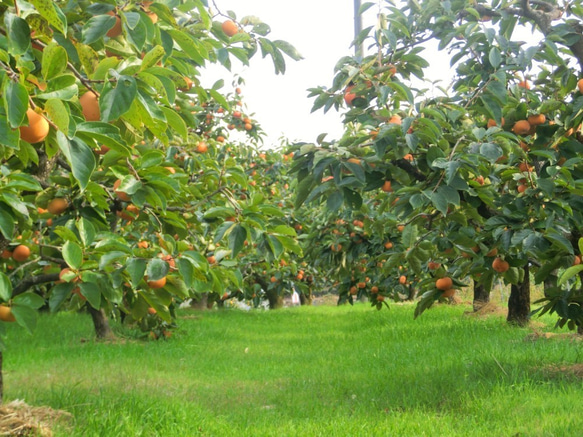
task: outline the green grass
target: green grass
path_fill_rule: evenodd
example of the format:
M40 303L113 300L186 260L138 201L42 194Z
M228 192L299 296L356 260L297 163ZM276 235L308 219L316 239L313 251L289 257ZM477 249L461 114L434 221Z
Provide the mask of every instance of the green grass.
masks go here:
M56 435L111 436L402 436L576 436L583 427L582 401L583 381L567 374L551 374L548 366L582 362L582 345L565 339L524 341L530 330L510 327L500 318L480 320L462 315L469 307L436 306L414 322L412 306L391 305L391 309L378 312L365 305L350 307L314 307L244 312L230 310L199 313L185 312L179 328L170 341L142 342L130 340L109 345L80 339L92 339L92 327L88 315L64 314L43 317L34 338L16 329L10 329L5 356L5 395L7 400L19 398L34 406L46 405L73 413L72 429L57 431Z

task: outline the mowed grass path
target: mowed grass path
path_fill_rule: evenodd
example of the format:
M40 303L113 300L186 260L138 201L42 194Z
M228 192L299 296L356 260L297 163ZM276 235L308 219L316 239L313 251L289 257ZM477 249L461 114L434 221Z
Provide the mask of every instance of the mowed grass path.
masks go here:
M364 304L354 306L290 308L274 311L238 311L182 312L179 329L169 341L133 341L104 344L90 340L93 334L89 315L63 314L42 317L35 337L11 328L5 354L5 399L22 399L34 406L46 405L73 413L72 428L56 430L56 435L95 436L559 436L579 436L583 427L583 383L579 377L548 371L550 366L583 362L583 345L566 339L525 340L532 330L510 327L499 317L480 320L462 315L467 306L437 306L413 321L413 306L392 305L390 310L377 311Z

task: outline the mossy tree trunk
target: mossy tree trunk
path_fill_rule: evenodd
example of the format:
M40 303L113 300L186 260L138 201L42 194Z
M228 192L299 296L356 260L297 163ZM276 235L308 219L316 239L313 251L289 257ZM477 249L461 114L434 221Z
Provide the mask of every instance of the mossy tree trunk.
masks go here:
M519 326L525 326L529 323L531 310L530 301L530 286L529 269L528 264L524 266L524 277L521 283L511 285L511 291L508 302L508 309L507 322Z

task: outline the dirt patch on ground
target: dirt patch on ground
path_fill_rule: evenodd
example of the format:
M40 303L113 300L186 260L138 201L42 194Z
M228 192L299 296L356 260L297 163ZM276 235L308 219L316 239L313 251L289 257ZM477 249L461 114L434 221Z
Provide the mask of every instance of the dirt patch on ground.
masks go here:
M524 339L527 341L535 341L549 339L559 339L563 340L566 339L572 342L579 342L583 341L583 336L577 334L572 332L560 333L544 332L536 331L529 335Z
M16 400L4 405L0 405L0 435L13 436L52 436L51 427L58 421L63 421L68 422L72 417L70 413L60 410L55 410L49 407L33 407L20 400Z
M575 363L577 364L561 365L550 365L541 370L550 378L568 377L573 378L579 380L583 379L583 363Z
M475 311L468 311L464 313L467 316L472 317L483 318L495 316L498 317L506 317L507 313L507 308L502 307L492 302L488 302L483 305Z

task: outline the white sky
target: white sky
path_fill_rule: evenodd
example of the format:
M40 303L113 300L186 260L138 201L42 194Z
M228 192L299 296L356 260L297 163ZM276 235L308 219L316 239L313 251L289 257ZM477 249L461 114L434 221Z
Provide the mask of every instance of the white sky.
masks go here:
M266 148L279 145L282 135L290 140L314 142L320 133L329 132L328 139L339 138L342 132L341 116L332 108L326 115L320 110L310 114L314 99L308 97L308 88L320 86L331 86L334 75L333 67L342 56L352 55L355 51L351 47L354 25L353 16L354 0L295 0L291 2L280 2L272 0L215 0L216 6L224 13L229 10L234 11L239 19L247 15L257 16L271 27L271 32L267 37L272 40L282 39L290 43L303 55L304 59L296 62L286 56L286 75L276 75L271 58L262 59L259 52L251 61L249 67L245 67L234 58L232 72L241 75L245 80L242 95L249 111L257 119L268 136L264 139ZM203 86L211 86L220 74L225 80L225 91L230 91L230 74L223 68L211 68L201 74Z

